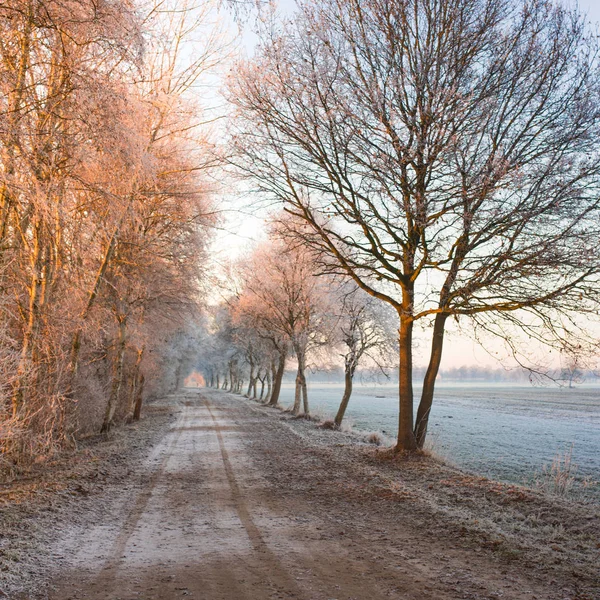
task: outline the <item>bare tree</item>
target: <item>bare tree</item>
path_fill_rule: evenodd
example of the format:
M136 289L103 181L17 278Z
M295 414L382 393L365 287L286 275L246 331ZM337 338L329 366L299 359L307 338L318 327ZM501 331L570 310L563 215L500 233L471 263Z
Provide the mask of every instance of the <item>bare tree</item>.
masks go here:
M247 319L253 322L259 336L270 342L278 360L273 365L273 387L269 404L275 405L278 400L289 345L292 349L298 363L293 413L299 415L301 403L305 414L309 414L309 410L305 371L307 367L307 356L311 348L324 342L327 333L323 323L327 317L326 296L321 282L315 273L311 255L300 248L288 245L281 239L275 239L258 247L242 267L244 286L236 310Z
M358 366L367 359L372 366L381 370L393 365L391 357L397 354L396 342L397 336L396 317L387 310L387 305L361 289L353 282L342 285L336 292L336 303L339 307L336 312L337 320L336 332L343 350L345 385L343 396L333 423L337 429L341 426L352 392L354 374Z
M240 66L229 96L238 113L232 161L257 182L259 189L284 202L288 211L308 225L302 239L318 253L324 270L349 276L364 290L394 307L399 315L399 386L400 412L397 450L412 450L424 444L448 318L470 318L475 325L498 336L520 329L531 339L560 346L566 331L587 337L580 315L595 319L598 310L600 261L598 256L600 160L598 149L600 119L598 45L577 11L547 0L344 0L305 2L293 24L268 30L254 59ZM413 415L413 327L421 319L433 324L431 354L416 419Z
M10 299L8 327L21 355L12 382L12 415L26 429L38 432L41 443L65 438L69 433L66 426L67 414L75 407L65 395L68 354L65 337L69 337L81 297L77 281L82 268L90 265L85 253L95 254L98 228L91 217L93 201L82 182L99 166L94 160L100 155L119 154L120 164L131 164L138 156L124 109L128 94L125 84L141 53L141 23L130 2L108 5L101 10L86 0L66 4L57 0L17 1L0 6L0 175L0 294Z
M594 364L596 361L596 357L590 360L590 357L583 346L575 340L566 344L560 354L560 363L558 372L555 378L561 385L567 384L570 390L575 384L580 384L586 379L586 374L594 372Z

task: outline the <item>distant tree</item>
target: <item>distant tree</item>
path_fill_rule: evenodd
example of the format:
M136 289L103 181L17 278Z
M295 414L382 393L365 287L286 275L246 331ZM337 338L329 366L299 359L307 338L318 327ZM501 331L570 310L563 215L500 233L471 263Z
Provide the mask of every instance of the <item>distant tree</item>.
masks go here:
M201 358L203 367L211 369L214 374L213 378L216 388L233 392L238 388L241 375L239 365L244 359L244 347L238 344L235 322L231 304L222 304L214 309L213 319L212 342L205 350ZM207 356L207 350L211 353Z
M268 310L271 295L263 288L262 284L253 292L242 284L238 301L233 305L234 318L237 327L251 335L255 335L267 345L268 350L271 387L268 394L270 406L277 406L289 351L289 341L286 331L281 327L278 319L274 319L272 314ZM247 269L249 263L244 263L240 271L243 277L256 278L251 268ZM264 290L264 302L260 299Z
M560 372L557 378L559 382L563 382L568 384L569 389L573 388L575 384L579 384L583 382L588 368L585 361L585 357L579 352L578 352L576 347L571 347L567 346L561 354L561 361Z
M233 314L234 339L236 344L241 350L244 363L248 368L248 387L245 395L249 398L257 399L257 387L258 381L261 381L261 394L260 398L262 399L264 394L264 384L268 374L270 373L271 366L274 355L273 347L267 339L262 338L258 330L243 325L244 317L248 317L235 311L235 304Z
M366 293L353 282L348 282L336 291L335 313L337 318L336 331L342 351L344 362L344 377L345 385L342 399L334 420L335 427L340 428L352 393L353 380L356 369L366 359L370 361L371 365L382 370L393 364L393 356L397 354L396 342L397 338L397 320L395 315L390 313L386 304Z
M270 342L279 357L270 402L273 406L277 403L289 343L298 362L293 413L299 415L301 402L305 414L309 414L308 396L306 382L307 354L315 347L326 342L328 328L324 325L328 318L327 295L323 287L323 281L316 276L311 255L302 248L291 246L281 239L276 238L256 248L252 255L241 267L245 285L237 306L237 311L247 320L252 321L259 336Z
M306 224L302 240L320 256L322 270L349 276L366 292L394 306L399 316L399 426L396 450L411 450L424 445L448 318L467 319L489 333L506 337L517 353L516 342L509 337L519 329L533 340L560 347L565 333L577 330L582 340L590 337L582 315L596 320L600 295L600 152L598 41L578 12L558 2L539 0L346 0L305 1L291 24L267 30L254 57L240 66L231 81L230 100L238 109L232 162L255 181L262 192L282 201L289 213ZM420 320L432 325L432 347L416 418L413 414L413 327Z

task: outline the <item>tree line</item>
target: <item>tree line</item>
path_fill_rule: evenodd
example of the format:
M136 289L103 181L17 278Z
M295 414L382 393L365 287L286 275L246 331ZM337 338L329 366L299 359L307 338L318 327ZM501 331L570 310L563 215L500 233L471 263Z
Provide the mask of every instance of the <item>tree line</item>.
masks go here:
M239 177L257 200L282 208L269 240L234 267L228 302L214 315L212 343L220 347L206 373L213 385L242 390L242 363L249 365L246 393L277 400L287 359L294 355L297 365L294 411L310 413L305 371L318 353L333 343L343 360L348 391L360 360L376 349L394 326L399 380L398 451L412 451L424 445L448 323L456 322L476 338L497 336L523 365L532 347L544 347L569 358L570 374L597 347L600 294L600 79L598 39L579 11L554 0L307 0L284 22L268 11L257 21L259 41L253 56L231 66L225 93L231 112L217 152L210 151L197 98L198 79L220 59L219 36L202 27L212 19L209 6L175 1L13 0L0 5L0 440L6 465L92 431L108 431L114 421L138 418L143 398L177 385L198 349L202 313L211 254L210 235L221 201L211 190L217 178ZM429 331L430 345L420 398L414 396L415 328ZM202 49L185 41L202 38Z
M226 282L226 300L214 307L212 319L207 326L208 335L199 358L199 365L208 386L242 394L274 406L278 405L284 373L290 358L294 359L296 369L294 402L291 411L294 415L311 416L306 379L307 369L324 361L340 364L343 368L345 385L339 409L331 426L340 428L351 396L354 376L358 367L376 369L386 374L394 367L396 359L397 325L394 313L347 278L328 276L319 273L313 254L275 231L268 240L256 246L247 256L233 264Z
M139 419L143 398L175 386L177 364L188 359L183 353L186 322L198 312L203 263L208 255L209 228L215 221L213 204L204 173L207 161L205 133L198 126L202 115L188 91L214 58L216 40L208 40L200 57L185 57L181 43L203 19L202 8L180 5L175 13L173 3L97 2L90 0L16 0L0 4L0 447L4 466L9 468L70 441L82 434L109 430L115 420Z

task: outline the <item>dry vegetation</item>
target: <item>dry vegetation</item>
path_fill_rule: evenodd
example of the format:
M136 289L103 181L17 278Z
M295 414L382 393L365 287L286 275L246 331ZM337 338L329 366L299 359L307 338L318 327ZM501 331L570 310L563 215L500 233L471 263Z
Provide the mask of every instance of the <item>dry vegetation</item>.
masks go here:
M75 442L78 437L108 430L114 422L139 418L143 399L180 383L172 377L183 357L181 339L198 306L198 283L214 216L203 176L206 142L197 126L202 114L187 92L202 72L214 62L215 39L208 39L204 52L190 60L182 54L183 36L192 35L206 8L180 5L177 14L167 6L126 2L75 0L18 0L0 5L0 469L3 474L17 474L34 460Z

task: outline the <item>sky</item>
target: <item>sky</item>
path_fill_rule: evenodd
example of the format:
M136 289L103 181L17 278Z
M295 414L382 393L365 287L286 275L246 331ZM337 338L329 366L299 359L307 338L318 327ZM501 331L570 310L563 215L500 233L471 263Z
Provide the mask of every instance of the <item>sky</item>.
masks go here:
M582 12L587 15L591 23L597 24L600 23L600 0L582 0L578 3ZM569 5L573 5L570 2Z
M255 242L265 238L264 222L249 205L248 197L244 198L240 190L230 192L231 188L228 183L226 191L221 187L220 196L225 202L223 230L219 232L215 246L217 262L225 262L242 254ZM476 365L494 368L505 366L510 368L517 365L499 343L491 340L487 342L485 349L459 330L456 324L451 323L448 328L448 333L445 344L442 368ZM232 37L237 36L237 52L242 55L251 55L257 39L253 31L253 20L249 18L240 35L238 26L232 21L228 24ZM578 6L587 17L591 25L600 28L600 0L580 0ZM417 331L416 338L417 347L415 353L417 364L426 364L429 352L429 340L430 330ZM279 11L285 16L292 15L295 5L295 0L279 0ZM540 350L540 359L549 363L557 362L553 355L546 355ZM564 0L567 5L574 6L575 2Z

